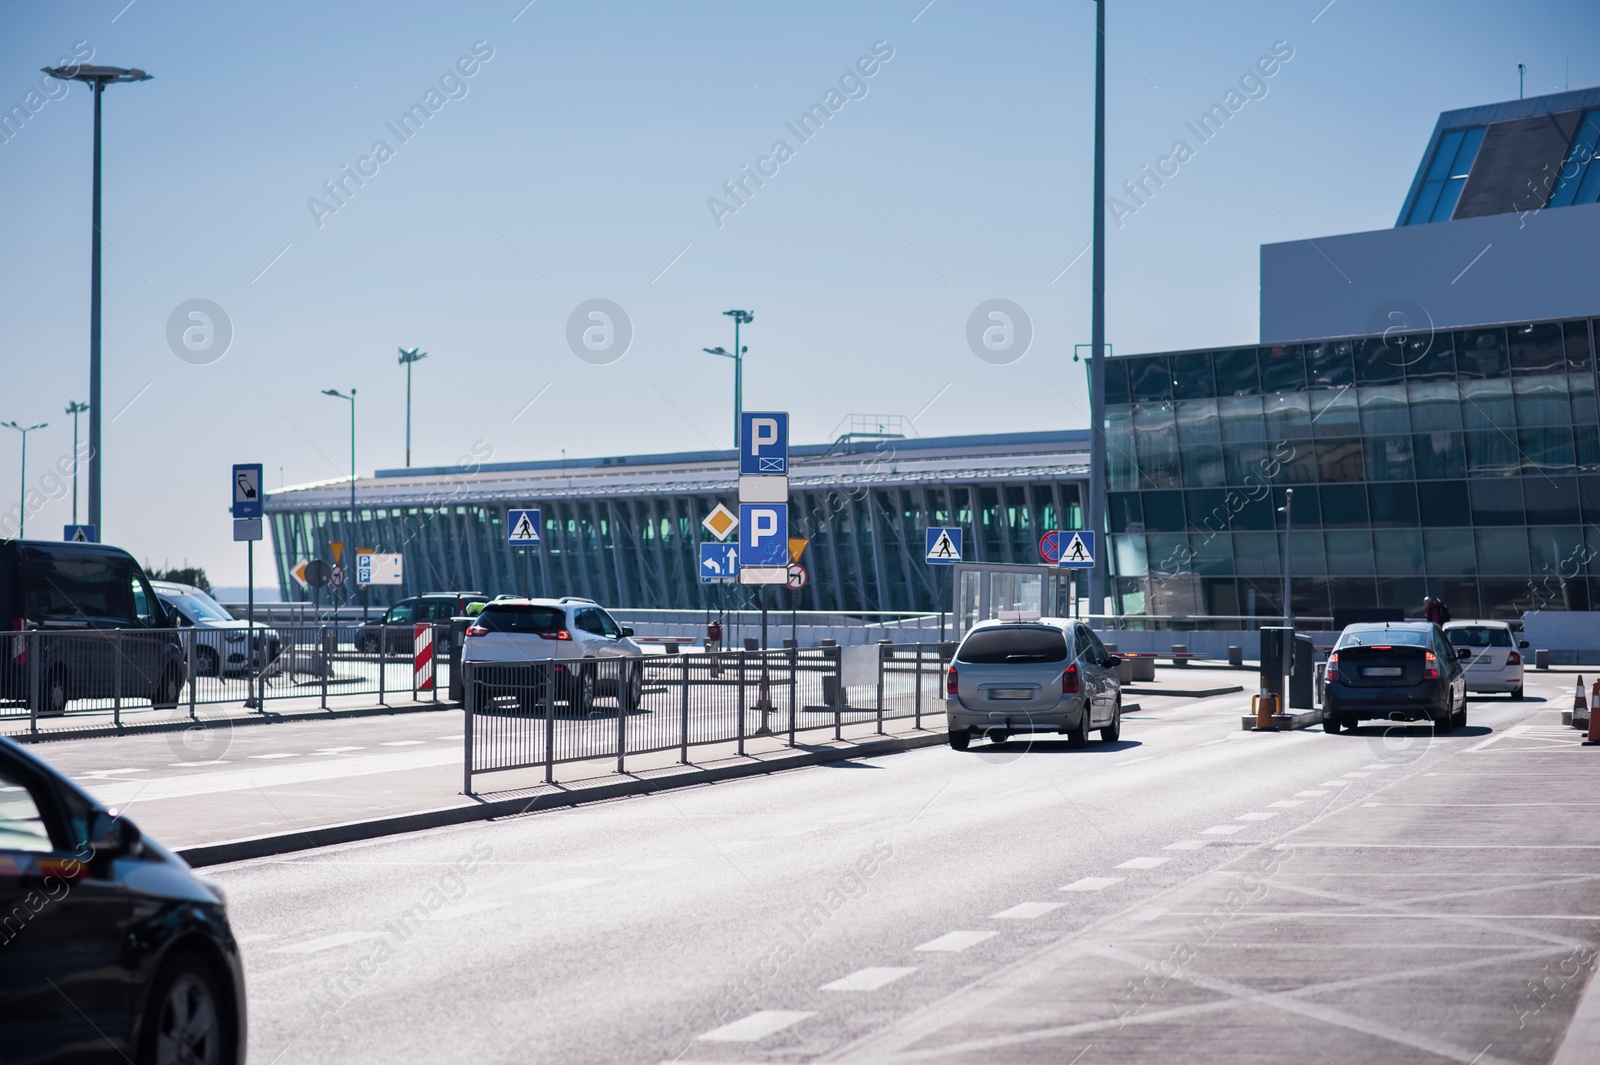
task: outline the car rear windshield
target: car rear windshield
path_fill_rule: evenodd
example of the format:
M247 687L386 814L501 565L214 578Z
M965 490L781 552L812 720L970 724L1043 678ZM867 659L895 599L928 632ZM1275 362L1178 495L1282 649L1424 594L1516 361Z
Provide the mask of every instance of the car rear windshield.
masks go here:
M1458 647L1480 648L1493 647L1513 647L1511 635L1508 629L1492 626L1464 626L1446 630L1446 636L1451 644Z
M1027 663L1059 662L1067 659L1068 651L1064 634L1057 629L1026 627L994 627L974 631L966 638L957 655L957 661L978 664Z
M564 627L565 619L563 611L557 608L533 605L510 605L490 604L478 615L477 625L492 632L533 633L556 631Z
M1432 635L1430 631L1411 629L1384 629L1346 632L1341 635L1335 649L1363 646L1405 646L1428 647L1432 645Z

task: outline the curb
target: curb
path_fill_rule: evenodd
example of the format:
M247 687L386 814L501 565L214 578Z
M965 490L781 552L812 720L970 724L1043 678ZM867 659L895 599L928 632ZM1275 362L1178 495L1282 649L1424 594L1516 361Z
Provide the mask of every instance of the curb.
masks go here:
M339 823L285 833L190 846L173 851L192 867L198 868L389 836L634 796L766 774L784 770L864 758L947 744L946 733L942 730L925 734L874 740L847 747L827 747L769 761L752 761L708 768L695 768L658 778L639 778L521 798L481 802L475 805L445 807L368 820Z
M128 725L87 727L79 729L55 729L34 733L0 734L13 741L22 744L183 731L196 727L208 728L290 723L308 721L328 721L341 719L432 712L440 710L461 710L460 703L442 700L437 703L407 706L383 706L284 714L267 711L239 717L226 717L190 720L184 719Z

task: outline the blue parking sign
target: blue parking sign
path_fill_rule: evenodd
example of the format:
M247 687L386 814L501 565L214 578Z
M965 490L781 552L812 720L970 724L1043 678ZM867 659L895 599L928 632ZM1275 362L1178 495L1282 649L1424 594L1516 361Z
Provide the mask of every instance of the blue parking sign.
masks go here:
M761 412L743 411L740 417L740 475L788 476L787 460L789 431L787 412Z
M756 504L740 503L739 548L738 560L741 567L784 567L789 563L788 546L787 504Z

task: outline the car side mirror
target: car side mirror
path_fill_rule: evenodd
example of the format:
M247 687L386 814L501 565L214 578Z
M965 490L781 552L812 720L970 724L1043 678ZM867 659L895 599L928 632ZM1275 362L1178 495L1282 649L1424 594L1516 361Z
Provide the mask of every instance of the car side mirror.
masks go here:
M1518 647L1521 649L1527 649L1530 645L1528 641L1524 640L1518 642Z
M1471 648L1467 647L1461 647L1456 650L1455 658L1460 659L1468 659L1472 656Z
M1103 665L1108 668L1113 668L1119 666L1122 661L1121 656L1116 654L1109 654L1104 661Z
M108 811L97 811L91 822L89 844L97 857L135 857L143 852L144 846L141 832L132 822L120 817L113 817Z
M630 627L622 627L620 631L620 635L625 638L633 637L636 631Z

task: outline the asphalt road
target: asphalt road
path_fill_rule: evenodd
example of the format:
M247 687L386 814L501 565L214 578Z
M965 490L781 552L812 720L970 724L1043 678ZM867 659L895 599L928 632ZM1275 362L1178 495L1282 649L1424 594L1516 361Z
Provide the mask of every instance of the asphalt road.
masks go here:
M1126 719L1122 743L1074 749L1055 741L955 752L942 748L215 868L246 955L253 1062L946 1062L1549 1061L1563 1037L1600 943L1600 828L1591 827L1599 755L1558 724L1566 677L1531 679L1529 701L1474 700L1468 730L1434 738L1425 729L1337 736L1238 732L1237 696L1155 708Z

